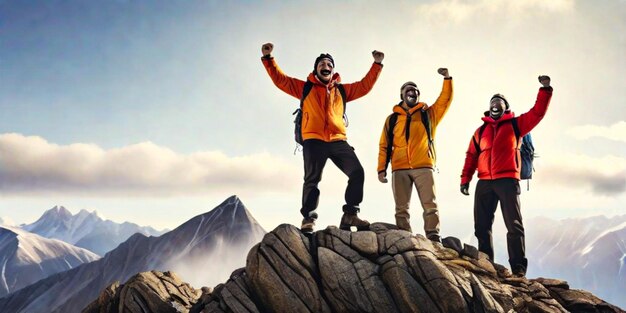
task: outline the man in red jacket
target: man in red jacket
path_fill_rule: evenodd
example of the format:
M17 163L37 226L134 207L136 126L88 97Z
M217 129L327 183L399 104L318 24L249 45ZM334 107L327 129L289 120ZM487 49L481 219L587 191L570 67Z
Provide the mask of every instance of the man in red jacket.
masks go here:
M519 148L522 141L521 137L529 133L544 117L552 95L552 89L549 76L539 76L539 82L543 85L540 89L534 106L528 112L517 117L509 109L509 104L504 96L500 94L496 94L491 98L489 111L485 112L484 124L475 131L469 144L461 177L460 191L465 195L469 195L469 184L477 168L479 180L476 187L474 201L474 221L475 235L478 240L479 250L487 254L493 262L494 258L492 235L492 226L498 202L500 202L507 231L507 243L510 265L514 275L520 277L525 275L527 268L527 260L525 256L525 242L519 197L520 191L519 181L520 177L521 159ZM520 137L516 138L513 123L517 123Z

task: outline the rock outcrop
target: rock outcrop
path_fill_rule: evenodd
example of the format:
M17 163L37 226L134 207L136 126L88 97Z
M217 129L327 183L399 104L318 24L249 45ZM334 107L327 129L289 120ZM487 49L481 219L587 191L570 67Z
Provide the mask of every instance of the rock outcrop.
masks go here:
M205 289L201 297L189 312L195 313L218 312L250 313L255 312L422 312L426 313L449 312L625 312L585 291L570 289L566 282L552 279L530 279L513 277L505 267L491 263L485 255L472 246L464 245L456 238L445 238L442 244L434 243L419 235L415 236L388 224L374 223L370 231L350 232L331 227L307 236L291 225L279 225L248 253L246 268L234 271L227 283L217 285L213 290ZM99 310L90 312L119 312Z
M106 288L100 295L97 300L82 311L88 313L123 312L188 312L192 305L196 303L202 292L181 281L174 273L153 271L140 273L134 276L125 284L120 286L118 281Z

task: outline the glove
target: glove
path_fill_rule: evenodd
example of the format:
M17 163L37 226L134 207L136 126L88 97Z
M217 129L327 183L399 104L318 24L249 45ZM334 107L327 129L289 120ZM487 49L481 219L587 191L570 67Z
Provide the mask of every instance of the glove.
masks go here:
M468 196L469 194L469 190L468 192L469 187L469 183L465 183L467 184L461 184L460 187L460 192L465 195Z
M550 87L550 81L551 81L550 77L545 75L542 75L538 77L539 82L541 83L543 87Z
M377 63L381 64L384 58L384 53L376 50L372 51L372 56L374 57L375 63Z
M386 172L380 172L378 175L378 180L382 183L387 183L388 181L386 177Z
M439 74L443 76L445 77L443 78L449 78L450 76L449 77L449 72L447 68L439 68L438 71Z
M273 51L273 44L271 43L267 43L262 45L262 52L263 56L270 56L272 51Z

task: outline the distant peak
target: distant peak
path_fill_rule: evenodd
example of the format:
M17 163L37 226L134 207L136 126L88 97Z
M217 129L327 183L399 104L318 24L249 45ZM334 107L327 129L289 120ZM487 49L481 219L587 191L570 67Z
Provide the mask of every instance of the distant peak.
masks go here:
M89 211L85 209L81 209L77 215L80 216L87 216L91 215L92 216L99 217L99 216L96 210L92 211L94 212L89 212Z
M229 197L225 200L225 202L232 203L241 202L240 198L236 195L233 195Z
M63 206L59 206L57 205L52 208L48 210L44 213L44 216L49 216L65 218L69 218L73 216L72 213Z

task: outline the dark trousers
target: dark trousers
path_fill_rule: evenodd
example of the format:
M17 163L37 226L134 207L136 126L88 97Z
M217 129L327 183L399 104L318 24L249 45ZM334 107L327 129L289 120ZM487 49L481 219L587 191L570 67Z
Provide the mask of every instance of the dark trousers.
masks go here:
M478 240L479 250L487 254L493 262L494 258L492 235L492 227L494 220L494 216L499 201L507 230L507 245L510 265L513 272L520 272L525 273L527 268L527 260L525 256L525 241L519 196L520 192L519 181L513 178L505 178L493 180L479 180L476 186L474 208L474 218L475 234Z
M315 211L318 205L320 192L318 188L327 159L330 159L342 172L348 176L348 184L345 193L345 199L346 205L343 206L343 211L347 213L357 213L359 210L359 205L363 200L364 171L352 147L345 141L327 142L309 139L303 142L304 174L304 180L301 212L304 217L315 216Z

